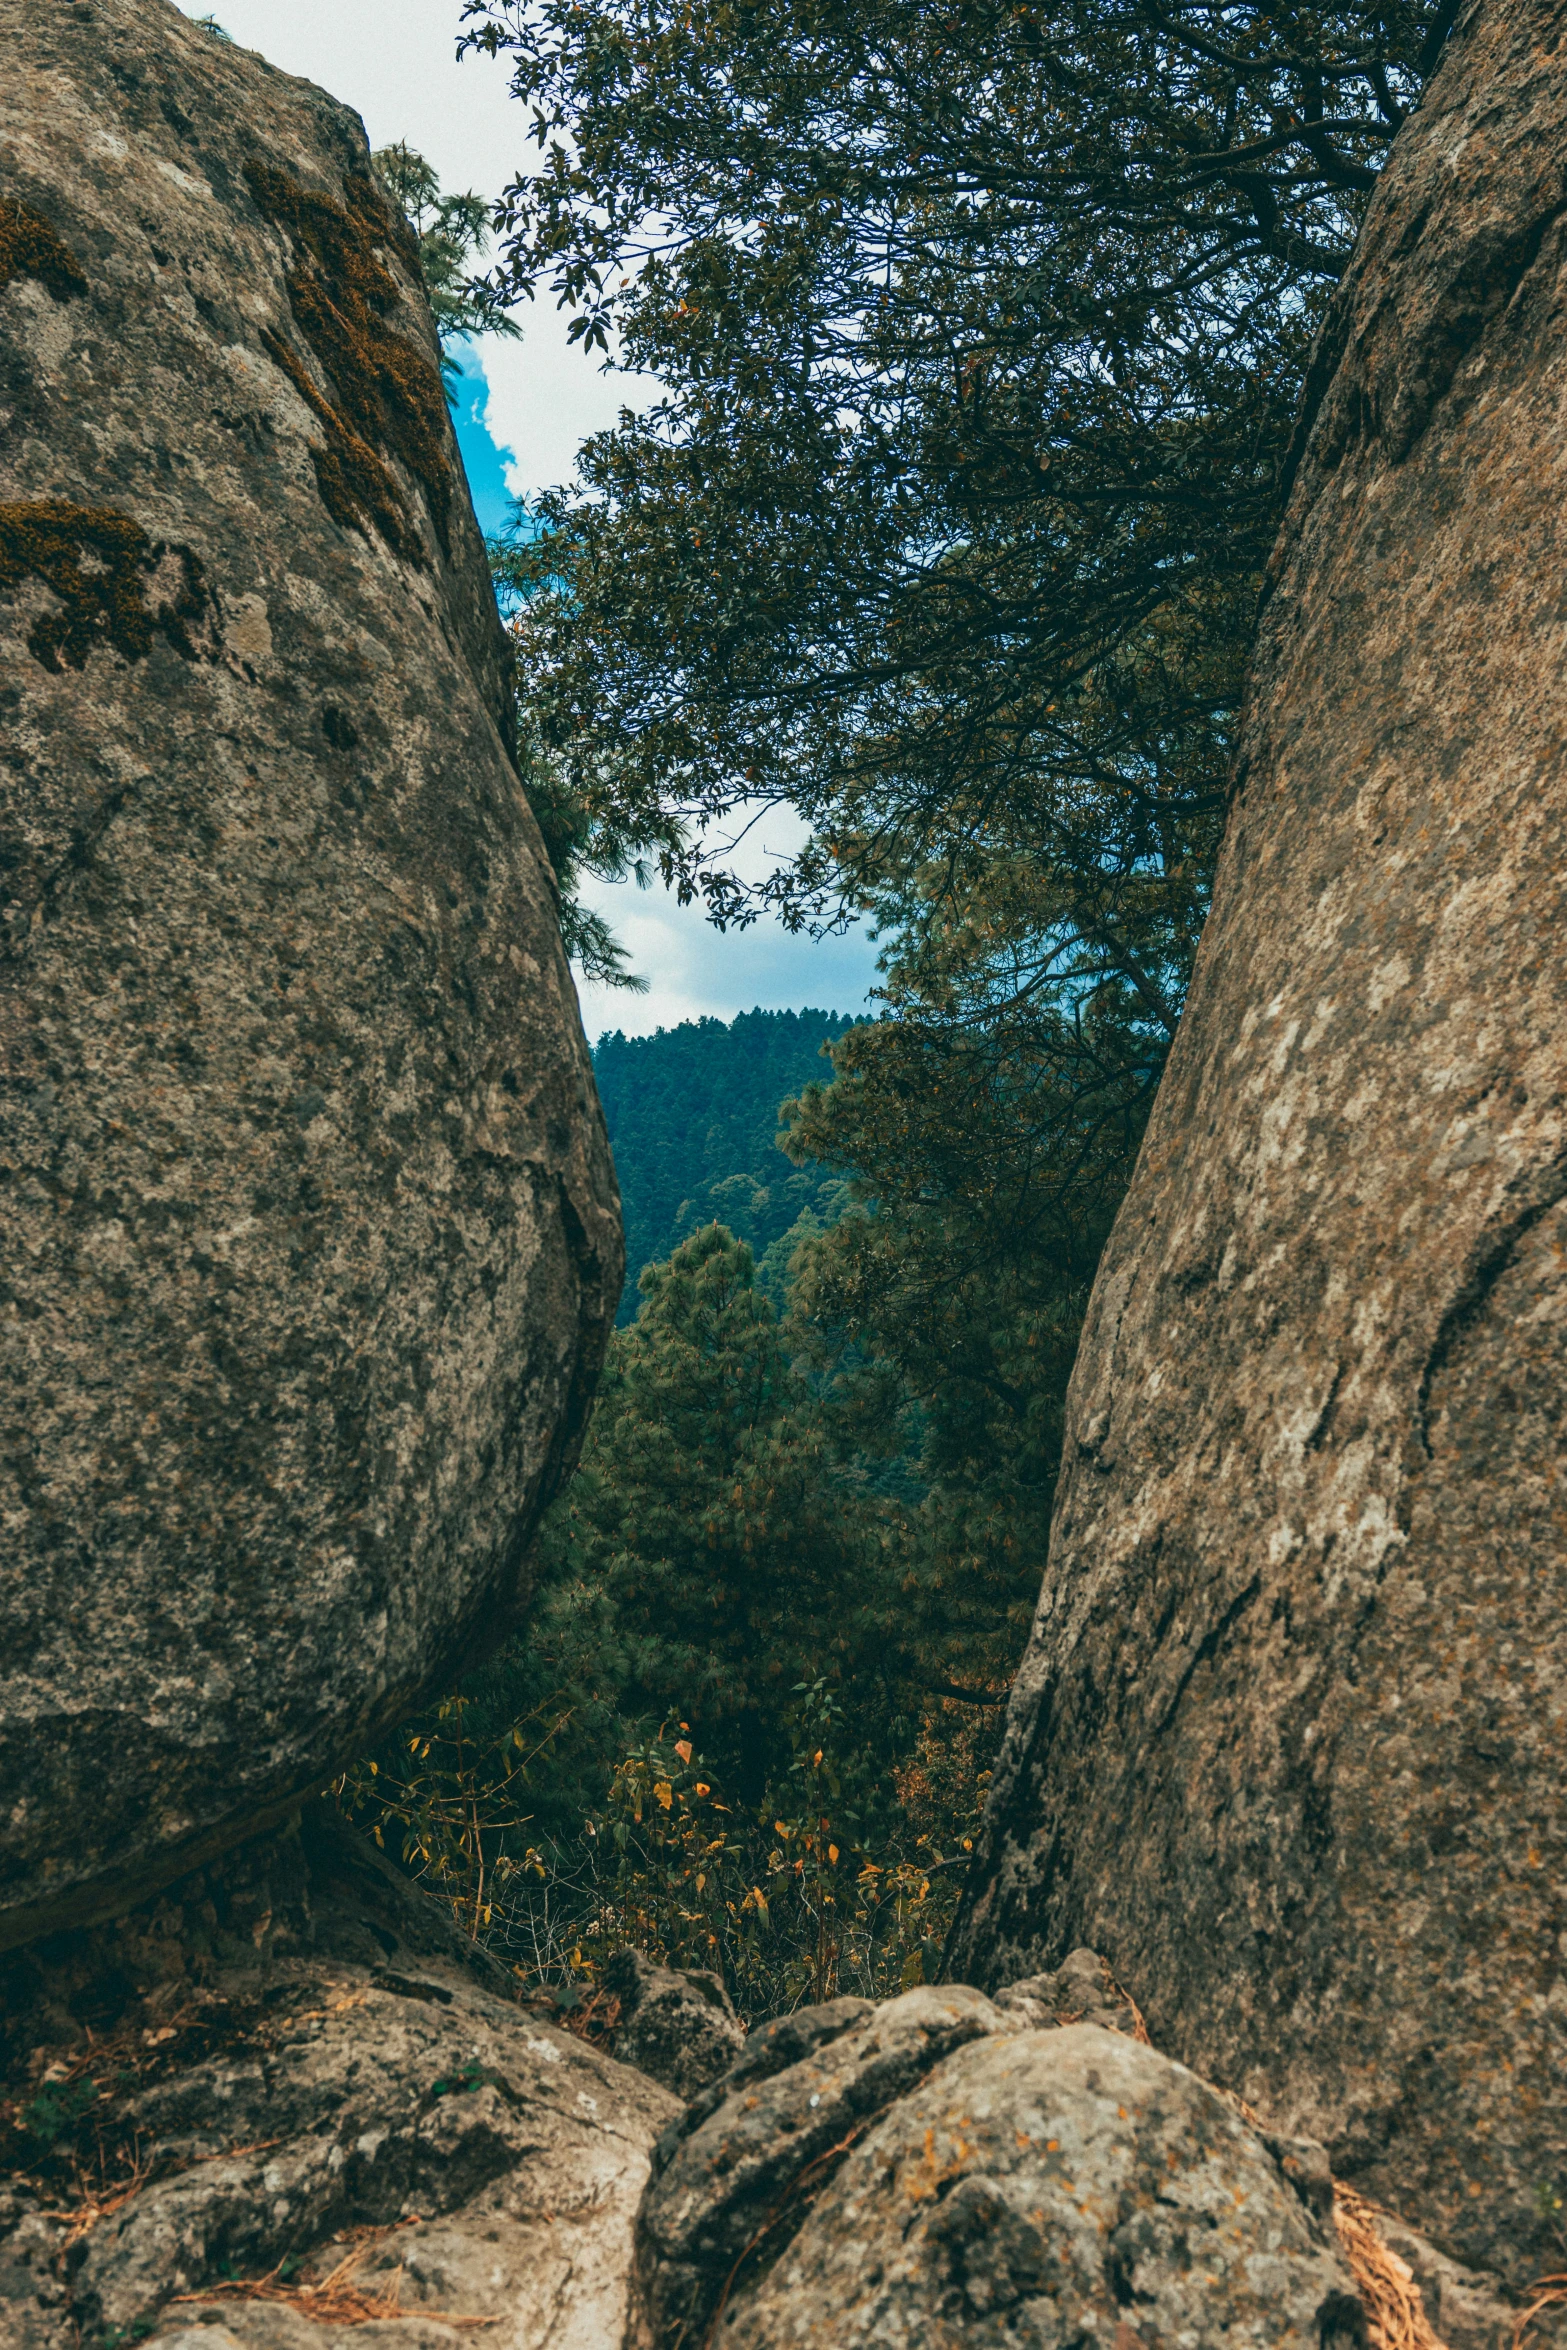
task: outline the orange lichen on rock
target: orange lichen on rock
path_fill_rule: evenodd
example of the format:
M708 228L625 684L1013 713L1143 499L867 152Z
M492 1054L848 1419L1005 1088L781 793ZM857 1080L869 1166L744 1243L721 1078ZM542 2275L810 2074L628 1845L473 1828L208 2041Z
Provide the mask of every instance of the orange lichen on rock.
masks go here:
M326 396L284 337L270 331L262 337L266 348L325 427L326 440L312 450L322 500L340 525L362 529L371 522L395 552L421 565L425 553L401 492L382 456L395 458L422 486L438 540L445 551L453 484L448 457L445 395L436 365L424 351L389 330L385 322L403 294L377 249L398 240L399 226L369 179L350 179L344 202L303 187L270 165L252 160L245 175L260 211L287 232L293 249L286 280L295 319L334 396Z
M0 288L19 277L31 277L42 284L58 301L87 292L87 281L76 259L47 219L16 199L0 198Z
M16 590L29 575L42 581L63 608L39 614L28 636L29 649L47 670L82 669L95 645L106 642L130 662L146 656L159 631L186 660L198 657L194 635L211 601L200 563L188 550L154 542L132 517L109 507L91 508L60 500L0 503L0 594ZM149 607L145 590L167 560L173 567L172 593Z

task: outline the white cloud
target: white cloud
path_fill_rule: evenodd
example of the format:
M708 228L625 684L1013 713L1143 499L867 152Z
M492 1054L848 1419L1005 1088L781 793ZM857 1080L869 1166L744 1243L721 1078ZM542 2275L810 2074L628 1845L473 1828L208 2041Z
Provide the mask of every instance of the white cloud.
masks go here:
M373 147L405 139L427 157L448 188L471 188L495 197L524 161L523 109L510 98L506 62L481 55L455 60L460 20L458 0L179 0L188 15L212 14L240 45L256 49L283 71L312 80L360 112Z
M585 1027L591 1039L616 1026L636 1035L708 1014L727 1019L751 1009L815 1008L852 1012L864 1009L875 978L876 949L863 930L820 940L786 932L775 918L763 917L747 929L717 932L695 904L684 907L658 884L644 893L631 883L588 883L582 895L604 917L628 950L631 967L650 982L646 996L578 983ZM737 812L733 833L743 832L728 860L745 879L755 882L802 845L807 827L792 809L769 807ZM715 835L709 846L721 853L725 838Z
M524 333L521 343L495 337L483 338L481 352L490 392L487 420L493 439L513 457L506 470L511 493L523 497L569 478L581 440L614 424L621 408L643 405L655 389L649 379L621 372L603 373L601 354L590 359L566 341L571 313L559 313L545 297L517 312Z
M695 907L682 908L659 886L644 894L630 884L589 884L585 899L606 917L629 952L632 967L650 982L646 996L577 982L584 1026L591 1041L614 1027L636 1036L703 1016L731 1019L744 1010L813 1007L851 1013L865 1008L875 976L875 950L862 932L820 941L788 936L775 921L765 920L746 930L718 934Z

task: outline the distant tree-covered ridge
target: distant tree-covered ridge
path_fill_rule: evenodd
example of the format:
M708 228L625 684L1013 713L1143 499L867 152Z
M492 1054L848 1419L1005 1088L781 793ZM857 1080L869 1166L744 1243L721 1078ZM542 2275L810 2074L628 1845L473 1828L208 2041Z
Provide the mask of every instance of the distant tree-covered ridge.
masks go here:
M832 1071L820 1048L857 1024L850 1016L809 1008L798 1011L750 1011L727 1023L710 1017L633 1039L616 1030L602 1037L593 1056L622 1194L626 1236L627 1282L619 1319L628 1324L637 1313L637 1280L645 1265L667 1258L686 1235L715 1219L751 1245L763 1287L776 1295L798 1239L837 1215L842 1186L817 1166L792 1167L777 1149L778 1105L810 1084L830 1082Z

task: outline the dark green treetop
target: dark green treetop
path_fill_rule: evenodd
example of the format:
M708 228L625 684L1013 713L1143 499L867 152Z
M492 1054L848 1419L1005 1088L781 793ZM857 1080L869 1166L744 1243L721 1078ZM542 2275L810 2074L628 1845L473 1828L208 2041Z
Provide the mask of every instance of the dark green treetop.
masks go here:
M678 819L665 868L728 920L770 901L795 921L958 887L995 854L1041 868L1102 968L1132 978L1115 892L1128 875L1210 862L1241 675L1312 336L1388 147L1446 30L1446 3L1303 7L1290 0L962 0L783 0L465 0L469 43L508 57L540 153L499 209L498 297L548 290L580 311L573 331L658 378L666 396L584 447L579 486L543 502L548 538L517 558L547 734L648 831ZM748 886L707 845L715 821L769 798L803 809L810 835L794 860Z
M644 1265L664 1259L700 1225L719 1221L752 1247L767 1292L778 1302L782 1285L776 1277L805 1231L802 1218L825 1224L836 1210L838 1189L829 1173L815 1166L792 1168L779 1149L778 1109L784 1098L832 1077L821 1047L847 1033L853 1021L833 1012L755 1010L727 1023L708 1017L637 1038L614 1031L600 1038L593 1057L622 1195L628 1276L619 1319L630 1322L640 1305L637 1282Z

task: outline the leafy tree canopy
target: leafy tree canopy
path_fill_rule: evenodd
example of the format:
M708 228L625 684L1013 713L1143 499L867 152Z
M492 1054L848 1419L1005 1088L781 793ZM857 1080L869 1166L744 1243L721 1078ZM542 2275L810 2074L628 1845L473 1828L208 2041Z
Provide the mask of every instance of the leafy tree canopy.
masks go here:
M497 299L546 290L577 309L580 338L654 374L665 397L584 447L579 484L544 501L548 535L514 564L542 729L589 797L660 838L664 870L723 923L772 905L793 925L869 916L885 938L889 1019L836 1048L844 1081L797 1113L794 1147L856 1183L862 1210L817 1244L800 1300L843 1401L866 1422L916 1407L925 1472L963 1557L989 1527L970 1588L1013 1607L1003 1528L1022 1529L1037 1572L1077 1318L1178 1018L1207 902L1242 678L1315 333L1385 156L1445 37L1450 0L1225 0L781 0L467 0L468 41L510 60L538 153L498 208ZM794 860L748 886L712 845L743 809L784 799L804 812L809 833Z
M421 270L441 344L443 368L449 376L457 372L447 347L455 340L488 332L518 338L522 330L515 320L488 296L476 275L476 265L486 253L491 206L473 191L443 195L436 171L420 153L403 141L375 152L373 166L408 221L417 242Z
M582 451L582 489L544 502L550 537L520 554L512 575L533 594L527 632L548 734L651 837L676 820L665 868L727 920L769 901L797 922L869 903L890 918L998 860L1046 876L1045 922L1029 907L1027 940L1068 925L1078 960L1137 981L1124 896L1146 911L1151 870L1173 869L1179 921L1210 860L1239 683L1311 337L1383 158L1446 28L1447 3L1325 7L1176 0L789 1L765 9L711 0L467 0L470 45L509 56L540 154L501 205L497 299L548 291L580 308L574 332L656 375L667 396ZM792 800L812 827L793 863L748 887L709 850L713 826L745 801ZM1014 887L992 914L1003 927L1029 893Z
M1229 0L777 0L465 0L470 43L510 58L538 151L498 208L494 300L546 292L576 308L579 339L657 377L664 396L584 447L577 483L541 502L542 537L500 554L539 741L584 838L631 841L724 924L772 907L794 927L867 917L882 936L888 1016L834 1041L835 1083L805 1088L789 1113L789 1148L844 1189L850 1208L803 1248L782 1325L728 1234L705 1226L648 1280L641 1319L620 1338L580 1478L556 1510L557 1578L614 1623L622 1719L677 1705L750 1794L772 1781L793 1730L783 1680L828 1689L906 1788L913 1713L991 1725L1039 1578L1080 1313L1179 1014L1207 902L1245 660L1320 320L1385 155L1445 36L1450 0ZM807 818L799 854L748 885L718 845L754 809L781 800Z

